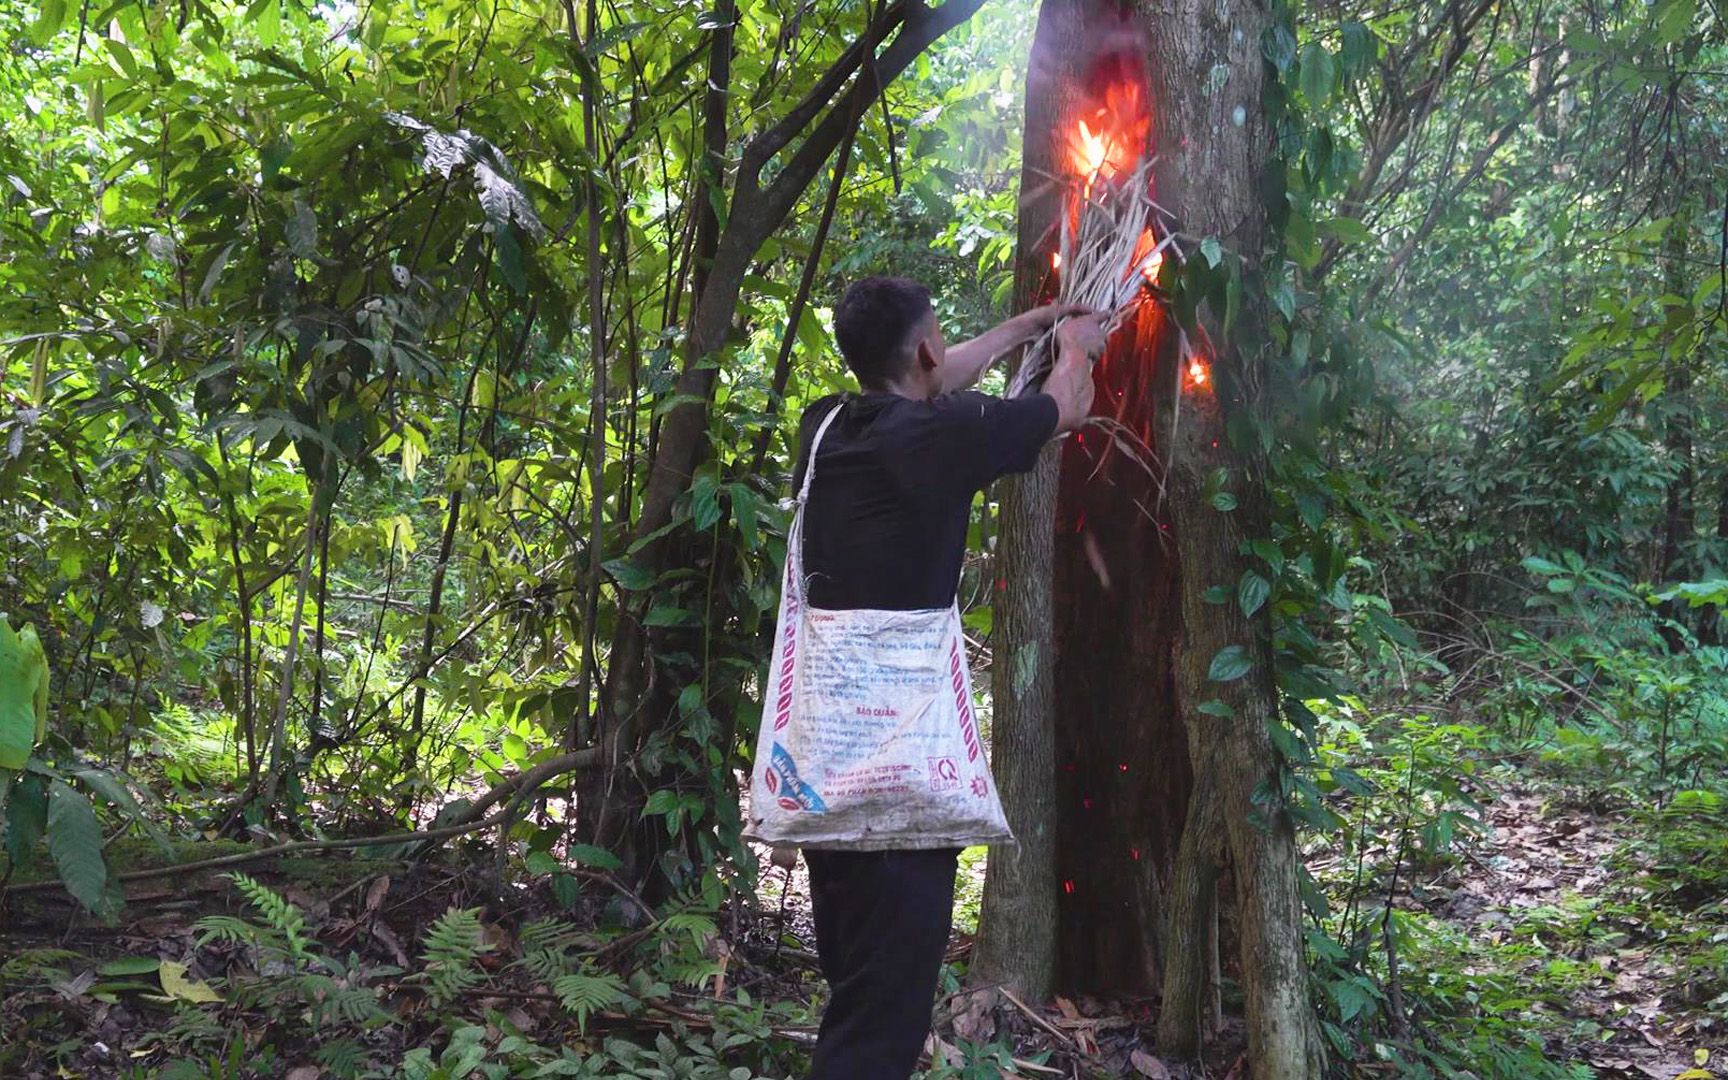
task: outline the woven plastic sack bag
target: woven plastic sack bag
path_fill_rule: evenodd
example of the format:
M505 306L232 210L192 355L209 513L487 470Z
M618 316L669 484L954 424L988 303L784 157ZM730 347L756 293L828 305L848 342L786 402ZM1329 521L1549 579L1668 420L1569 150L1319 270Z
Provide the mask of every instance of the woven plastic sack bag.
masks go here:
M1012 841L978 732L958 608L909 611L816 609L808 605L802 552L804 517L822 439L845 403L825 415L814 436L789 535L782 596L753 773L746 837L777 846L867 850L943 848Z

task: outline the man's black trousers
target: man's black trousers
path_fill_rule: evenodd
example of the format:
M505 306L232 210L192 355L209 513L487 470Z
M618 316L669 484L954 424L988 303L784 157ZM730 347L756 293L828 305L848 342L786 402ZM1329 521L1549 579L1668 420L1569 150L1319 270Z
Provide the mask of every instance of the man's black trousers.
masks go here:
M831 998L823 1017L810 1080L906 1080L914 1068L930 1029L933 999L950 930L958 849L875 852L806 850L821 968L831 988Z

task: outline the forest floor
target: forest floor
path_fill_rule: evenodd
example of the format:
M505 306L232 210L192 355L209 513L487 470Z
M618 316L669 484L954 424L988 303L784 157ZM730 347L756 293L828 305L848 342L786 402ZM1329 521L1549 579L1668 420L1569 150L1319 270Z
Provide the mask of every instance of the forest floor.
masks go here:
M1556 1059L1588 1063L1599 1077L1672 1080L1712 1058L1728 1061L1728 976L1721 944L1728 941L1728 901L1719 890L1674 889L1667 863L1686 858L1684 838L1668 840L1643 809L1605 804L1599 794L1572 784L1528 776L1503 790L1484 810L1488 832L1462 848L1463 858L1436 876L1411 888L1404 901L1452 930L1425 959L1440 961L1475 982L1479 1001L1512 1000L1522 1004ZM1406 970L1406 980L1433 979L1433 970Z
M1606 804L1576 784L1532 773L1509 782L1484 808L1489 829L1447 864L1411 874L1396 903L1408 930L1400 976L1411 1002L1452 1002L1449 1021L1411 1007L1413 1022L1469 1026L1472 1008L1540 1034L1551 1060L1586 1065L1604 1080L1674 1080L1696 1066L1700 1050L1728 1056L1728 971L1720 967L1728 938L1728 908L1719 892L1675 890L1673 863L1698 863L1685 846L1654 841L1645 811ZM758 1028L792 1047L809 1044L820 1003L805 872L768 869L764 856L758 920L718 921L721 979L642 1012L600 1008L578 1025L550 993L510 965L524 953L515 936L527 919L559 910L543 881L499 905L487 881L451 868L336 859L286 860L252 870L302 911L321 951L412 972L433 919L451 907L478 905L490 945L485 984L464 993L477 1017L493 1009L544 1043L578 1045L593 1032L649 1032L702 1021L693 1010L741 987L780 1009ZM177 1052L206 983L247 971L239 952L200 940L197 919L245 910L226 876L208 872L132 883L119 927L96 927L49 893L13 897L0 944L0 1042L34 1049L10 1058L0 1047L0 1074L26 1076L142 1076ZM974 1076L1083 1077L1243 1076L1239 1037L1226 1031L1204 1069L1187 1073L1155 1056L1155 1003L1062 999L1043 1007L964 990L950 970L930 1047L935 1057ZM376 980L380 1002L395 1016L388 1032L372 1031L360 1041L386 1058L438 1039L448 1025L405 977ZM957 892L957 931L949 959L964 962L975 923L984 862L968 853ZM256 1020L248 1039L279 1039L280 1075L299 1080L334 1074L308 1064L308 1046L287 1038L279 1017ZM209 1000L231 1025L245 1011ZM1370 1064L1361 1076L1398 1074Z
M1700 1050L1719 1064L1728 1057L1728 970L1712 967L1699 945L1728 942L1728 901L1720 896L1693 906L1686 897L1663 894L1659 863L1679 853L1657 851L1651 828L1633 807L1604 805L1574 783L1534 773L1505 788L1484 807L1485 833L1459 846L1460 858L1400 889L1397 908L1419 916L1414 952L1404 957L1401 976L1408 990L1458 980L1481 1008L1524 1008L1554 1061L1585 1064L1602 1080L1672 1080L1700 1066ZM1021 1058L1052 1051L1052 1063L1085 1064L1107 1076L1182 1076L1180 1068L1155 1057L1148 1003L1081 999L1013 1018L1019 1007L995 1010ZM796 871L765 874L762 894L764 911L798 938L811 942L807 883L802 862ZM957 990L939 1004L935 1053L952 1052L953 1044L993 1034L992 1025ZM957 891L957 926L950 959L964 960L976 920L985 862L965 859ZM1227 1031L1202 1074L1227 1079L1243 1075L1239 1041Z

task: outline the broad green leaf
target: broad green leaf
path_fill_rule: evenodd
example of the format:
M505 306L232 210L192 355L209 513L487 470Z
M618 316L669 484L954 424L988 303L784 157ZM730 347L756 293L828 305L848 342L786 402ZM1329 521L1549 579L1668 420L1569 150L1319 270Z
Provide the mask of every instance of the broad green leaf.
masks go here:
M622 867L622 861L613 853L595 845L578 843L569 845L566 854L572 862L605 870L615 870Z
M1371 69L1373 62L1378 56L1378 41L1364 23L1354 20L1344 24L1341 32L1340 67L1347 79L1354 79Z
M697 613L681 607L666 605L657 605L648 612L644 619L644 625L654 627L692 626L700 624L701 619Z
M238 243L234 242L223 247L214 254L205 272L198 294L199 302L208 301Z
M615 559L603 563L603 568L616 582L621 589L628 591L639 591L652 587L656 575L627 559Z
M34 747L45 734L48 670L44 651L34 629L28 625L14 633L4 616L0 616L0 768L22 769Z
M1281 74L1287 71L1294 62L1297 54L1297 42L1291 29L1280 23L1268 28L1263 34L1261 46L1263 54Z
M136 956L120 957L103 965L99 970L100 974L106 976L121 976L145 974L157 971L161 962L156 957Z
M1696 0L1663 0L1656 12L1657 34L1658 40L1665 45L1681 42L1691 31L1696 17Z
M161 849L170 850L168 837L146 814L144 809L122 780L107 770L91 767L74 770L71 774L117 809L129 816L146 831Z
M1335 86L1337 73L1336 64L1330 52L1323 46L1317 43L1310 43L1301 50L1300 63L1299 88L1311 107L1318 108L1324 104Z
M742 483L733 483L727 486L731 501L732 516L747 547L753 550L760 544L758 517L761 501L754 491Z
M1371 244L1375 240L1373 233L1358 219L1345 216L1333 216L1321 222L1318 227L1320 232L1334 237L1347 243Z
M1529 556L1522 560L1522 565L1525 569L1537 574L1547 576L1567 573L1566 568L1549 560L1535 556Z
M1212 682L1230 682L1245 676L1254 666L1244 647L1237 645L1222 647L1209 664L1208 677Z
M1238 604L1244 616L1252 616L1264 605L1269 596L1271 589L1269 581L1255 571L1249 570L1244 572L1238 584L1237 595Z
M693 527L699 531L707 531L719 522L721 514L718 498L719 488L713 476L703 475L695 480L691 488L691 515Z
M311 258L316 255L318 238L317 218L309 204L297 198L293 205L293 212L288 219L285 229L285 236L290 252L300 258Z
M100 915L108 915L107 870L102 851L103 837L90 800L60 779L50 781L46 833L49 850L67 890L91 912Z
M558 872L561 868L557 859L545 851L532 851L525 857L524 866L529 873L537 875L545 875Z
M43 0L35 20L30 26L30 39L37 45L44 45L64 27L68 8L66 0Z
M44 834L47 822L48 797L45 779L32 771L18 776L8 797L6 808L5 852L11 866L18 867L28 865L36 845Z

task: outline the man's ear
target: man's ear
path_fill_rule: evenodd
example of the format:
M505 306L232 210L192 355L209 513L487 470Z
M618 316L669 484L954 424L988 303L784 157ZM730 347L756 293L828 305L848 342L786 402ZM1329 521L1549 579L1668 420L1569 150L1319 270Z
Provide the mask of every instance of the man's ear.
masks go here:
M929 336L922 337L916 347L916 364L923 372L934 372L940 365L932 340Z

